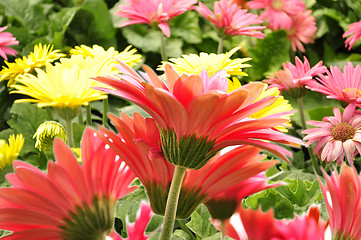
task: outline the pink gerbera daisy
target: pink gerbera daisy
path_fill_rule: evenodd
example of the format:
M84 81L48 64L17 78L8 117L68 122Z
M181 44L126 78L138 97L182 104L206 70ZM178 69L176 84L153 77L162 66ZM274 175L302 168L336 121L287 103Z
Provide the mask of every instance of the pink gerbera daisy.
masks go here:
M143 23L152 25L154 24L158 24L158 26L164 34L168 37L170 37L170 29L168 23L172 18L185 12L191 8L198 1L194 0L126 0L127 4L123 4L119 5L119 10L114 14L131 19L121 23L119 27L123 27L129 25Z
M345 42L345 47L349 46L348 47L349 51L355 43L361 36L361 20L358 22L356 22L351 24L346 28L348 29L342 36L343 38L347 38Z
M293 51L297 52L297 49L301 51L301 52L305 52L305 48L304 48L303 44L306 44L313 43L317 29L316 24L316 20L312 15L311 17L312 10L307 10L309 11L300 12L294 15L291 15L292 22L292 26L291 27L287 32L287 36L290 40Z
M169 65L165 66L166 85L149 67L143 67L147 73L140 75L121 62L117 69L123 74L111 77L99 76L94 79L113 87L100 89L132 101L148 112L157 123L161 131L161 141L162 151L168 161L178 166L195 169L201 168L219 150L227 146L245 144L257 146L273 153L287 161L286 155L290 153L283 148L271 142L277 142L298 147L302 142L295 138L272 129L274 127L282 125L286 126L287 119L278 116L256 119L247 119L250 115L270 105L276 100L273 96L254 102L262 91L264 83L251 83L243 86L227 94L228 82L225 72L221 71L209 78L207 72L203 70L200 75L180 75Z
M293 96L297 98L299 96L303 96L305 93L305 86L308 81L312 80L313 77L323 74L327 71L326 67L322 65L322 61L318 62L316 65L311 68L309 62L305 56L303 63L297 56L295 59L295 65L289 62L283 64L283 69L278 72L274 73L274 77L267 77L268 79L263 82L270 84L269 88L273 87L277 87L281 91L283 90L289 92Z
M12 230L11 234L1 239L26 239L30 240L51 239L77 239L81 240L102 239L111 233L114 221L114 209L116 200L136 189L128 185L134 180L135 175L104 142L88 129L84 134L81 148L83 165L79 164L69 147L61 139L54 139L54 154L57 162L49 161L47 174L25 162L19 161L14 162L15 173L7 175L7 179L13 186L0 189L0 229Z
M337 66L332 66L326 76L320 75L320 79L307 82L307 88L309 88L313 91L316 91L321 93L327 95L328 98L335 99L339 100L346 103L356 103L358 107L361 107L361 66L357 65L355 68L350 61L343 69L343 74Z
M264 34L259 31L264 29L264 26L249 26L255 24L259 24L263 22L263 21L259 19L257 15L251 13L247 13L247 9L242 9L236 4L229 0L221 0L214 3L214 13L200 1L199 5L196 9L199 13L205 17L210 21L220 30L226 35L232 36L237 35L245 35L252 36L258 38L264 38Z
M329 217L329 223L332 233L332 239L344 240L355 239L361 239L361 219L360 215L361 209L361 178L357 173L354 167L343 165L340 176L335 170L330 177L324 171L324 175L326 182L326 186L323 185L320 179L319 180L326 207Z
M317 141L318 141L314 149L314 153L317 153L321 160L326 162L335 161L340 165L343 162L345 155L350 165L352 165L356 154L361 153L361 112L355 110L356 108L355 104L351 104L346 107L344 112L342 115L339 108L333 108L334 116L330 117L324 117L322 122L318 121L308 121L307 124L313 126L318 127L316 128L307 129L301 132L308 135L303 138L308 141L306 146L308 146Z
M291 15L297 14L306 10L305 6L302 0L251 0L247 4L250 9L257 9L255 10L264 9L266 10L259 17L264 20L267 18L272 28L273 29L285 29L289 30L292 26L292 21Z
M0 27L0 56L6 60L8 60L6 55L10 55L14 56L18 53L15 50L7 46L16 45L20 44L19 43L16 39L11 33L7 32L2 32L7 29L7 26L3 27Z
M263 174L263 172L278 162L276 161L259 161L266 156L259 154L260 149L252 146L241 146L224 153L218 154L211 159L204 167L198 170L193 170L189 169L185 175L181 189L177 213L177 218L186 218L197 208L200 203L213 200L216 202L221 199L230 204L222 208L222 210L229 209L223 215L228 214L232 215L237 205L241 199L251 194L264 189L276 186L267 184L267 179ZM134 172L144 185L146 189L153 211L158 214L163 215L165 210L166 201L169 189L173 176L174 165L165 160L160 149L160 134L156 124L153 119L149 118L145 119L138 114L135 114L133 119L124 114L121 119L111 115L110 118L118 130L118 134L103 128L98 133L109 145L127 164Z

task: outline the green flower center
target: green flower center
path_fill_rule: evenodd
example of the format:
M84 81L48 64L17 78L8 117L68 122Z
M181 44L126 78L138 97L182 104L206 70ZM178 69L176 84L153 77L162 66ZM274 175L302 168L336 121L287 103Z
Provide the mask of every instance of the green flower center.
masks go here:
M332 137L336 140L338 140L344 142L347 140L352 139L353 139L354 136L356 131L349 123L346 123L342 122L342 123L335 124L331 130Z
M103 198L101 199L95 198L92 205L88 207L85 203L82 207L77 207L75 211L70 213L70 218L64 220L65 222L64 226L60 227L63 231L62 239L67 240L104 240L113 227L114 219L114 204L108 199Z
M195 134L187 136L184 136L178 141L175 131L172 129L161 129L160 133L161 139L162 151L164 156L167 161L175 165L180 166L191 169L199 169L203 167L217 152L212 150L215 144L215 140L210 140L206 137L202 138L197 138Z
M272 0L272 4L271 2L273 8L276 10L282 10L283 8L283 4L282 0L274 0L273 2Z

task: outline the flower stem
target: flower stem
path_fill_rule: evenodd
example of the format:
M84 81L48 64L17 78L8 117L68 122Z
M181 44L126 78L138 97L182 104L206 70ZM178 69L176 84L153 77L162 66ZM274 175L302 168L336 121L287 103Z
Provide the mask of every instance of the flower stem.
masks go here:
M319 164L313 153L313 151L312 146L308 146L310 147L307 147L309 153L313 166L314 170L317 174L322 175ZM301 122L303 131L304 130L306 129L306 123L304 111L303 102L303 97L298 97L300 98L297 98L300 114Z
M107 126L108 120L108 107L109 101L108 103L108 98L104 98L106 99L103 99L103 113L102 124L103 126Z
M165 37L163 33L161 31L160 33L160 38L161 44L160 49L161 57L162 61L167 61L167 59L165 47L166 47L165 42Z
M66 124L66 130L67 138L67 142L70 148L74 148L75 145L74 144L73 134L72 119L67 119L69 120L65 120Z
M221 232L222 236L221 239L224 240L226 235L226 229L225 222L223 219L221 222Z
M218 44L217 54L221 54L223 52L223 48L224 38L223 36L219 38L221 39L220 40Z
M160 236L160 240L170 240L171 238L172 233L177 210L179 196L182 184L183 179L185 175L187 169L183 167L175 165L174 173L167 200L164 219L162 231Z
M46 108L47 117L49 121L52 121L53 119L52 113L50 107L46 107L45 110Z
M83 124L84 123L83 116L83 111L81 107L79 113L78 118L78 122L79 124Z
M86 124L89 126L93 125L92 124L91 112L91 108L90 105L87 105L86 108Z

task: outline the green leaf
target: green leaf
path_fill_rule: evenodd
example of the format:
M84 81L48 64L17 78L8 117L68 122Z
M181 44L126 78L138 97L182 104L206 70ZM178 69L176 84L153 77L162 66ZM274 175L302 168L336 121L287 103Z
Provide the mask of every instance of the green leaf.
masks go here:
M35 134L36 130L40 124L47 120L47 115L45 109L39 108L34 104L28 103L14 103L10 111L12 115L12 119L8 121L9 126L13 129L15 134L22 134L25 140L24 145L20 153L20 157L31 152L37 154L41 153L35 148L35 144L36 140L32 138L34 134Z
M151 31L149 32L145 30L142 26L136 25L134 26L128 26L121 29L121 31L128 42L130 44L137 48L141 49L144 52L159 52L160 48L160 34L163 34L158 31Z
M191 237L185 232L181 230L177 229L178 230L175 230L173 234L171 239L174 240L191 240Z
M192 44L197 44L202 42L202 33L199 25L199 21L198 14L195 12L191 11L187 11L187 12L176 17L172 19L171 24L171 33L172 37L180 37L186 42Z
M265 76L270 75L280 69L283 63L289 61L289 55L290 43L288 39L285 31L275 31L266 35L265 39L255 39L255 46L250 46L248 52L248 56L253 59L247 63L252 64L252 68L246 69L249 75L248 79L252 81L257 80L262 80Z
M217 230L210 221L210 215L207 209L204 205L201 205L191 216L191 221L186 224L186 226L194 232L201 239L214 235L217 231Z
M322 119L326 116L332 116L334 115L333 111L333 107L318 107L320 108L315 108L308 111L308 115L310 116L310 119L317 121L322 121Z

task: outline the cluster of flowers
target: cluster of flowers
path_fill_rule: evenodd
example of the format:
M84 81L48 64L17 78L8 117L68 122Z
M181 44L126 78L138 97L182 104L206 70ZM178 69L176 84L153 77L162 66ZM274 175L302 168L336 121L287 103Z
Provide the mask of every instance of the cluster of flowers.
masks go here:
M66 122L68 145L73 147L71 122L79 113L80 107L96 100L106 99L108 94L113 94L133 102L147 112L152 118L146 118L136 113L131 117L124 114L120 117L109 115L118 133L101 126L99 130L86 128L81 143L81 165L66 144L60 138L54 141L55 162L50 161L46 173L23 161L13 161L14 173L6 175L12 186L0 189L0 228L13 231L3 239L123 239L113 231L114 209L117 200L136 189L131 183L138 177L146 191L150 206L144 204L135 223L127 226L128 239L148 239L144 232L153 212L165 218L160 239L171 239L174 218L186 219L202 203L206 205L215 223L224 234L236 239L243 239L245 233L249 239L324 239L325 223L319 219L319 211L312 207L308 216L297 217L292 221L275 220L271 213L242 209L241 199L251 194L280 184L268 185L265 171L276 164L276 160L266 160L261 151L265 150L288 162L291 153L282 146L298 147L304 142L286 134L292 112L288 103L279 93L286 90L301 103L307 88L344 102L345 110L343 114L335 107L333 117L325 117L323 122L309 121L308 124L318 127L304 130L308 146L318 141L314 150L325 162L336 161L341 165L346 154L349 165L353 164L354 157L361 152L360 138L361 116L358 110L361 100L361 68L350 63L342 71L334 66L329 70L320 62L311 68L306 58L302 61L296 57L296 65L287 62L281 70L264 81L271 85L255 82L240 86L228 79L230 75L244 75L241 68L248 67L247 59L229 59L236 49L224 54L187 55L164 63L158 68L164 71L164 80L147 66L143 66L145 72L137 72L130 68L142 58L129 47L120 53L111 48L106 51L98 46L72 48L69 59L49 45L38 45L28 57L16 59L14 63L7 62L0 74L14 93L30 96L16 101L37 103L39 107L53 107ZM330 178L325 172L326 185L319 179L329 216L329 224L334 239L361 239L361 219L357 214L360 209L361 179L354 168L343 165L341 175L335 171ZM131 0L117 13L131 19L122 26L138 23L157 24L166 36L170 36L169 19L193 7L196 1L154 0L149 6L149 1ZM241 9L232 1L222 0L214 4L214 14L202 3L195 8L226 35L247 35L262 38L261 26L247 26L259 22L258 17ZM292 30L299 21L314 26L314 19L305 21L311 15L300 1L268 1L252 0L247 4L254 9L267 8L260 17L268 20L272 28ZM19 152L23 141L11 137L9 145L1 141L0 167L3 158L14 160ZM5 34L5 46L17 44L11 35ZM305 51L297 35L292 47ZM0 56L15 53L1 46ZM237 217L241 219L244 230L231 220ZM282 21L273 18L275 14L280 14ZM11 145L18 148L9 155ZM312 27L306 33L311 35Z

